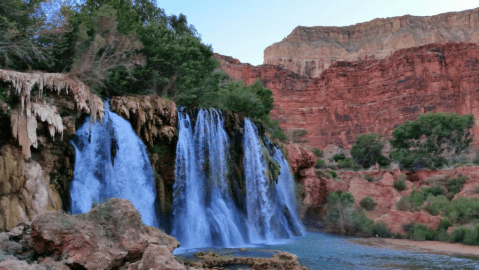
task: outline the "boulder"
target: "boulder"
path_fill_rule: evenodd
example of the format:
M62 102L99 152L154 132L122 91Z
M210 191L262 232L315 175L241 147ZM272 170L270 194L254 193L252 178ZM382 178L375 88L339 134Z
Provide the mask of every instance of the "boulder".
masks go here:
M155 245L164 245L170 254L179 244L176 239L155 228L143 225L140 214L128 200L120 199L111 199L105 203L98 205L88 213L76 216L72 216L59 212L48 212L38 216L32 223L31 244L32 248L38 256L51 256L64 259L70 267L82 266L86 269L111 269L118 268L126 262L135 262L141 259L143 254L150 244Z

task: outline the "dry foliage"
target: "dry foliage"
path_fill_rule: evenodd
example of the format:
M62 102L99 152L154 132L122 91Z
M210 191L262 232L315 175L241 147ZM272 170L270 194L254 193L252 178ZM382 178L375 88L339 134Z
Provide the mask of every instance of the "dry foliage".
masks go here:
M71 71L72 74L93 88L101 87L107 76L107 72L112 69L119 67L123 67L129 71L132 67L145 64L146 60L144 56L138 52L143 46L134 33L127 35L120 34L116 28L117 20L116 13L110 9L100 10L97 21L98 28L96 34L88 47L80 55L76 61ZM88 43L88 36L85 28L80 28L80 35L85 38L79 43Z

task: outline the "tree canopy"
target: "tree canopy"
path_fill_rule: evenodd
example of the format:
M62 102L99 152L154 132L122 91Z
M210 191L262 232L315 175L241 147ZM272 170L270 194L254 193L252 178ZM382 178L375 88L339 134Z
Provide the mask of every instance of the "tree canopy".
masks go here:
M387 159L381 152L384 147L384 144L381 140L381 136L374 133L369 134L362 134L357 137L355 142L353 146L350 151L351 155L356 162L361 165L365 168L369 168L377 163L383 167L389 163Z
M474 126L474 116L471 114L462 116L452 113L429 113L421 115L413 121L408 121L396 128L392 134L393 138L390 142L393 148L391 155L392 159L398 161L403 168L412 170L426 167L435 168L442 166L444 159L441 155L446 150L456 156L469 147L473 139L470 129Z

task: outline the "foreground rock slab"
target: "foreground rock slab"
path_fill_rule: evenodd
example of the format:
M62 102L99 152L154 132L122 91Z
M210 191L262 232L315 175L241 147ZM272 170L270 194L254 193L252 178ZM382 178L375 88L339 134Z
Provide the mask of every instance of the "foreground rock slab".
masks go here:
M134 263L143 258L147 248L165 250L157 256L167 264L175 265L174 257L171 255L172 251L180 245L176 239L155 228L146 226L142 223L140 214L128 200L116 199L111 199L107 202L99 205L86 214L72 216L59 212L49 212L39 216L31 224L31 247L37 256L51 257L56 261L62 261L71 268L100 269L117 269L126 263ZM164 269L159 263L157 268L150 267L147 269ZM174 269L185 269L183 268L170 268Z

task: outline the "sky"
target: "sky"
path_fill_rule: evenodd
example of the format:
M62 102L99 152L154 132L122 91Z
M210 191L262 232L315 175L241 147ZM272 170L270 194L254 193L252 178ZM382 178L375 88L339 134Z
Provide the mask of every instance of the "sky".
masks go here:
M276 0L272 1L252 0L211 0L207 1L183 0L158 1L158 6L164 9L167 15L183 13L190 24L194 25L199 33L204 44L211 45L214 52L236 58L245 63L259 65L263 63L263 52L266 47L285 38L297 26L345 26L368 21L377 18L395 17L408 14L418 16L429 16L447 12L460 11L479 7L479 0L390 0L322 0L318 1L304 0Z

